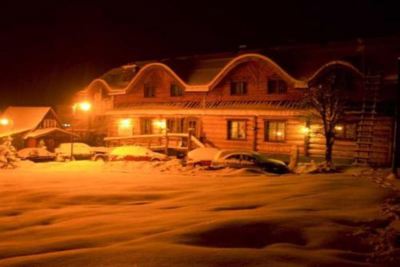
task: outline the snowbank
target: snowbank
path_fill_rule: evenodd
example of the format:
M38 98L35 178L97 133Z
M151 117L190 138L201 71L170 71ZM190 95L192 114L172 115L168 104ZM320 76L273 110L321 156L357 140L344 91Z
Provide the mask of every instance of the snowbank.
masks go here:
M17 153L18 157L22 158L26 158L31 156L44 157L50 157L55 155L55 154L50 152L44 148L26 148L19 150Z
M164 163L138 162L104 164L99 162L81 161L63 163L57 162L38 164L28 164L15 170L0 170L0 266L183 266L397 266L398 246L393 242L387 257L381 257L379 248L390 236L386 230L390 225L399 228L393 219L397 210L383 213L382 204L394 207L387 199L396 199L392 189L382 187L368 179L350 174L308 175L259 175L247 170L224 170L212 172L195 168L180 167L178 159Z
M217 153L219 152L219 150L215 148L210 147L206 147L204 148L198 148L193 150L188 153L188 159L194 162L207 161L212 161Z

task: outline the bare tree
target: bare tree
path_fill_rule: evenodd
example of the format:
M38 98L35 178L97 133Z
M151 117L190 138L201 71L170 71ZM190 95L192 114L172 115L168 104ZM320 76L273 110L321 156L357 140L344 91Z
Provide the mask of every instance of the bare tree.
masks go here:
M306 98L307 102L312 105L313 111L311 113L322 120L323 129L323 134L325 138L325 160L326 164L325 167L327 171L334 169L332 153L333 147L335 140L335 128L344 115L345 105L347 101L347 96L346 92L347 80L339 73L335 72L325 76L324 78L319 80L318 84L311 85Z

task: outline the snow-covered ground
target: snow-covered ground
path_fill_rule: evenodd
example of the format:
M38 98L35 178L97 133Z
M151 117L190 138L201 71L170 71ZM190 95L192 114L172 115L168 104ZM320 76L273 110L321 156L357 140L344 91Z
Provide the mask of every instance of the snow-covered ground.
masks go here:
M67 163L22 164L20 168L13 170L0 170L0 266L132 266L136 267L191 266L397 266L400 239L396 234L396 205L400 204L400 199L392 189L373 177L377 173L355 173L310 175L264 175L241 170L210 171L178 167L177 161L162 163L120 163L106 164L99 162L78 161Z

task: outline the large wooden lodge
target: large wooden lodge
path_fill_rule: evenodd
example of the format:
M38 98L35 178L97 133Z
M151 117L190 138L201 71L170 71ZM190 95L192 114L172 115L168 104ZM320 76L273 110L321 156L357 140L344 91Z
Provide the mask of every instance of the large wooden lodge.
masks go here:
M183 57L156 61L140 61L114 69L94 80L83 90L77 93L74 101L88 100L94 105L90 121L91 129L111 140L129 140L131 136L155 134L161 132L160 125L165 124L170 133L186 133L190 128L194 129L193 134L206 145L221 148L254 150L271 155L285 157L296 147L302 157L322 158L324 154L324 139L321 133L321 122L310 116L310 109L304 103L304 95L311 86L316 86L331 73L346 80L346 89L350 98L345 117L337 129L333 155L335 159L383 165L390 164L393 132L393 98L397 83L396 60L400 53L400 38L389 38L327 44L276 47L262 50L200 56Z

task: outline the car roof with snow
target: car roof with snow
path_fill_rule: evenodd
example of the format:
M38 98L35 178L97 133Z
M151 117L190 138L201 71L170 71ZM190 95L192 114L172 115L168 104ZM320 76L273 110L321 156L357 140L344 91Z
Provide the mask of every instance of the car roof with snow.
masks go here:
M143 155L147 153L153 153L153 151L145 147L139 146L129 145L131 146L125 146L115 147L115 148L111 150L110 154L113 155L133 155L131 154L139 155Z
M223 149L225 150L221 150L215 155L215 159L223 158L229 156L233 154L242 154L251 155L260 156L261 154L257 152L248 150L235 150Z

